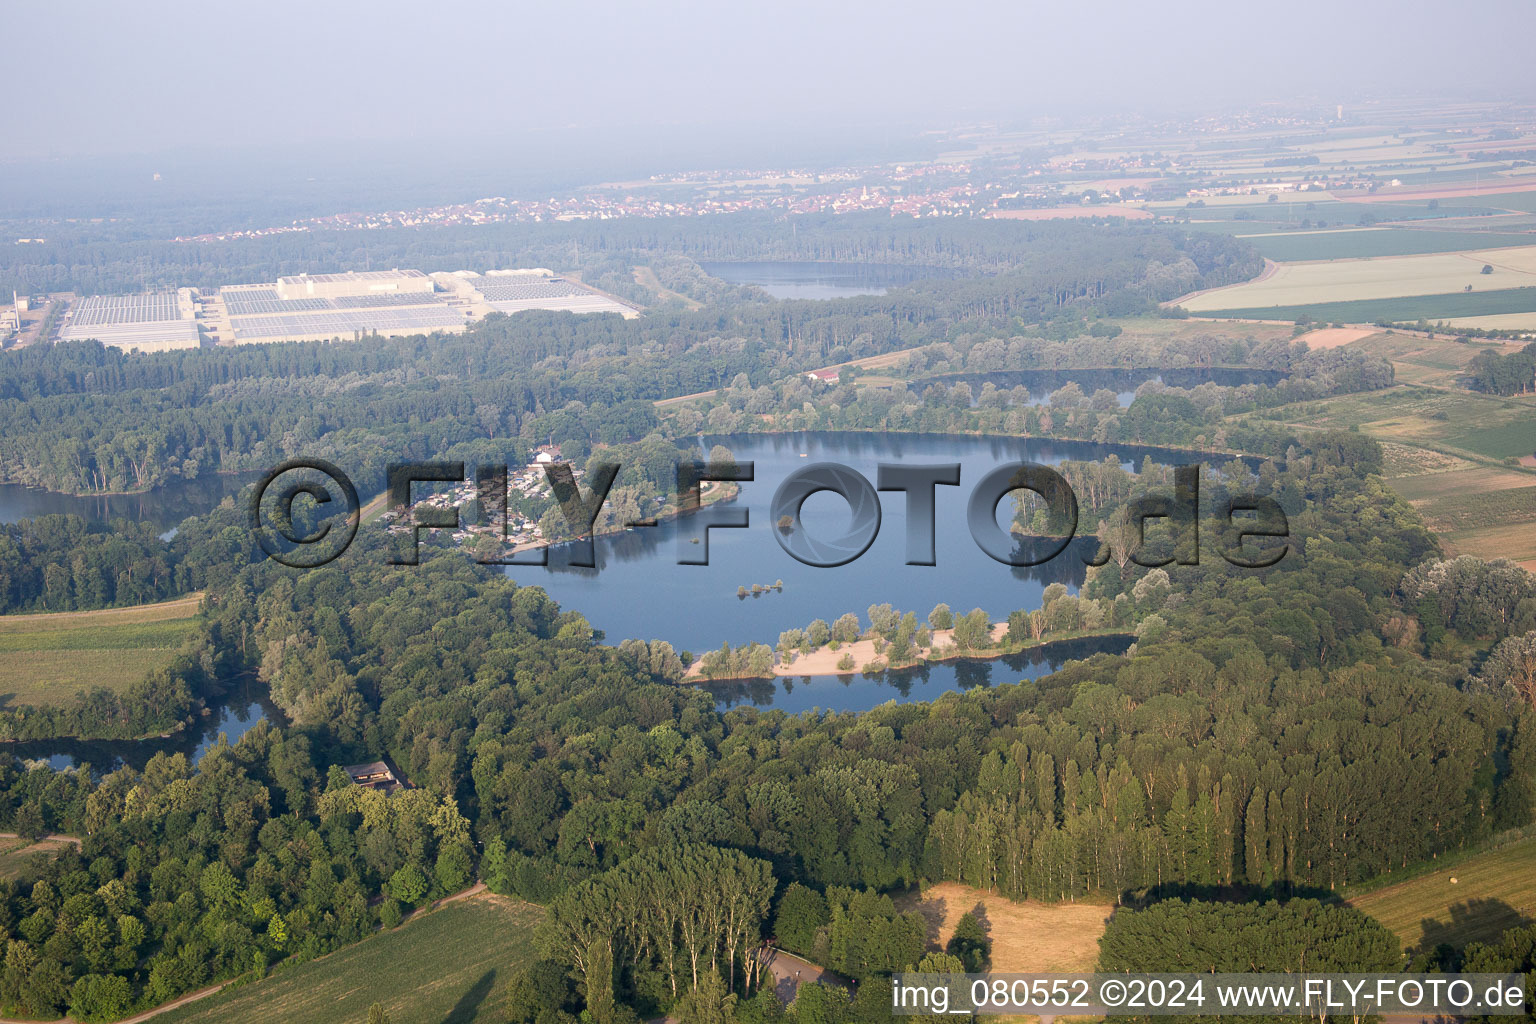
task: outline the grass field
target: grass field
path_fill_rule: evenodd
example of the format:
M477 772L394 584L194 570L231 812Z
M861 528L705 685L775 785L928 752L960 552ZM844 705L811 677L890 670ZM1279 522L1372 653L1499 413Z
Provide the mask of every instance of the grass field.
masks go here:
M1098 940L1114 907L1108 904L1089 902L1049 904L1034 901L1016 902L953 882L945 882L903 895L896 900L899 910L920 912L929 922L929 944L941 949L964 912L974 913L992 941L992 971L1004 972L1091 971L1098 957Z
M13 880L22 876L35 856L41 853L50 856L57 853L70 844L61 840L45 840L35 843L28 839L19 837L0 837L0 880Z
M1462 391L1405 385L1385 390L1345 396L1324 401L1300 403L1280 409L1278 414L1294 426L1313 429L1349 429L1355 427L1380 439L1447 450L1450 455L1472 456L1472 460L1499 460L1536 451L1536 405L1528 399L1501 398Z
M0 706L73 704L79 692L100 686L124 690L152 671L169 663L177 649L198 630L196 615L201 593L175 600L137 607L83 612L0 616Z
M1445 869L1351 899L1349 903L1376 918L1398 935L1405 949L1418 949L1446 942L1459 947L1471 942L1492 940L1507 929L1536 920L1536 837L1460 862Z
M1404 383L1455 386L1458 378L1479 352L1489 348L1501 354L1512 350L1509 346L1496 342L1462 341L1441 336L1431 339L1415 334L1382 332L1357 346L1393 362L1397 381Z
M1400 255L1363 259L1281 263L1269 276L1197 295L1182 304L1192 312L1226 309L1309 305L1416 296L1463 294L1469 286L1473 293L1536 287L1536 244L1509 248L1491 248L1486 245L1474 250L1414 255ZM1484 265L1493 268L1489 274L1480 273Z
M533 955L529 936L544 914L538 907L487 895L449 904L401 927L260 981L168 1012L155 1019L162 1024L364 1024L370 1004L380 1001L394 1024L500 1024L505 1018L502 992L512 968Z

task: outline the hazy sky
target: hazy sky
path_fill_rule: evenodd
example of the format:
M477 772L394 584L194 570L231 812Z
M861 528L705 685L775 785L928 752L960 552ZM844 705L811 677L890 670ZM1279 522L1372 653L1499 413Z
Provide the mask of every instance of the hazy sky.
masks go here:
M533 3L487 0L330 2L76 2L8 4L4 24L8 130L0 144L0 158L391 141L486 145L553 128L706 138L714 126L792 135L946 125L974 118L1022 119L1041 113L1177 106L1186 108L1299 97L1347 100L1364 92L1530 97L1536 89L1529 48L1536 31L1533 0L1480 0L1466 5L1418 0L1073 2L923 3L594 3L567 0Z

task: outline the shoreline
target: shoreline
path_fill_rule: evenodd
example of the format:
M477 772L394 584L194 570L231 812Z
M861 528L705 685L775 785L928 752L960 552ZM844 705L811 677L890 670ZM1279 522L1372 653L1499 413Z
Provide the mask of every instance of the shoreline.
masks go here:
M1196 456L1222 456L1230 458L1255 460L1261 463L1270 460L1283 461L1274 455L1230 449L1204 449L1166 445L1159 445L1138 441L1099 442L1084 438L1049 435L1021 435L979 430L973 431L909 431L851 427L832 430L818 428L804 429L775 429L767 430L749 429L725 434L706 434L702 436L716 439L759 436L784 436L798 434L861 434L891 436L917 436L937 438L994 438L1001 441L1030 441L1092 445L1105 448L1134 448Z
M681 518L719 502L734 500L740 493L739 484L731 481L705 481L700 489L700 505L696 508L672 508L658 513L654 518L657 524ZM544 549L548 550L585 540L594 540L618 535L636 528L622 525L617 525L608 529L596 530L589 535L555 541L525 542L511 546L510 550L504 547L502 553L514 555L529 551ZM492 536L495 534L478 534L478 536ZM376 498L367 505L380 499Z
M26 489L39 491L45 494L84 499L98 498L144 496L150 495L166 484L178 482L194 482L204 477L237 476L257 473L261 470L216 470L190 478L169 478L147 488L108 491L98 490L84 492L55 490L42 485L12 480L0 480L0 485L21 487Z
M863 638L844 644L834 652L828 644L809 654L798 654L790 663L776 660L769 675L744 674L725 676L704 676L697 673L703 658L694 660L676 686L696 686L722 682L738 682L782 678L855 675L863 673L866 665L883 660L883 655L874 654L874 639ZM954 630L933 630L934 642L917 657L894 665L883 664L879 671L897 671L960 660L991 661L1060 643L1107 637L1135 637L1134 632L1122 628L1073 632L1016 646L991 648L978 651L962 651L948 642ZM994 643L1000 643L1009 625L1004 621L993 625L991 635ZM835 664L848 654L854 654L855 668L838 669Z

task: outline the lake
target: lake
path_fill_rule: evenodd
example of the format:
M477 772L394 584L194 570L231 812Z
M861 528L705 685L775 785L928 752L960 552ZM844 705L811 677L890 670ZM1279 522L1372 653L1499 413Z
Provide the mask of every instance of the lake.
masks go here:
M1057 670L1069 660L1084 659L1096 653L1123 653L1132 642L1130 637L1104 637L1063 641L999 659L959 659L926 666L880 673L776 678L770 680L722 681L700 685L715 696L717 707L723 710L736 706L769 707L792 714L818 708L829 711L867 711L889 701L932 701L944 693L1012 683L1038 678Z
M825 299L884 294L888 289L926 278L956 276L954 272L945 268L885 264L812 261L748 261L734 262L712 261L699 264L706 273L733 284L758 286L776 299Z
M755 463L755 481L744 483L733 505L749 510L749 528L710 530L707 565L678 565L678 557L697 528L685 518L596 540L596 568L571 567L569 547L552 548L549 567L508 567L505 571L521 584L541 586L565 608L578 610L614 644L625 638L662 639L696 654L728 642L735 646L752 640L774 645L782 631L853 612L865 621L869 605L888 602L923 619L937 603L947 603L958 614L979 606L997 622L1013 610L1037 608L1045 586L1058 582L1075 591L1085 577L1085 559L1098 549L1094 538L1079 538L1055 560L1024 569L996 562L976 546L964 522L970 491L987 471L1008 462L1118 459L1131 471L1146 457L1168 464L1198 461L1198 453L1175 453L1136 446L1000 437L842 432L784 433L704 438L704 447L724 443L739 460ZM914 464L960 463L961 486L935 488L935 566L905 565L905 496L898 492L881 493L882 523L873 545L856 561L830 569L803 565L779 547L769 507L774 492L787 475L816 462L835 462L855 469L874 483L880 461ZM812 536L830 536L846 528L851 518L845 501L824 492L807 499L802 511L803 526ZM738 588L783 580L783 589L739 599ZM1004 524L1013 516L1012 501L1004 500L997 511Z
M267 698L265 686L250 680L234 683L232 689L199 720L182 732L165 739L115 741L101 740L40 740L0 744L0 755L8 753L24 760L43 760L56 770L88 764L97 772L109 772L125 764L141 770L156 753L185 753L194 763L224 735L232 745L261 720L284 721L282 714Z
M175 480L143 493L80 496L65 494L14 484L0 484L0 523L10 523L47 514L74 514L93 522L121 518L149 522L163 530L170 530L189 516L203 514L215 507L227 496L238 494L241 488L259 478L260 472L223 475L209 473L190 480Z

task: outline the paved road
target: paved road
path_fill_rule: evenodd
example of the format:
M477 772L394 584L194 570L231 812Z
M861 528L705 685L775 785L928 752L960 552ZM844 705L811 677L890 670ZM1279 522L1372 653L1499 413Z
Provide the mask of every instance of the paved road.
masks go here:
M798 955L779 949L768 949L767 970L774 976L774 990L781 1002L787 1005L793 1001L801 984L817 982L849 989L849 983L838 975Z

